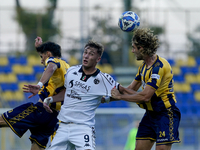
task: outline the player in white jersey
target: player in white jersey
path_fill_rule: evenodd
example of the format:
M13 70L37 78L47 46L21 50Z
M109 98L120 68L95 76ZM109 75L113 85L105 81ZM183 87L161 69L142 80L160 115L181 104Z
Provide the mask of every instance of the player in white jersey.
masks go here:
M111 96L111 89L114 87L118 88L119 84L115 81L113 79L109 74L103 73L98 69L96 68L96 64L100 61L103 51L103 45L90 41L86 45L83 54L82 61L82 65L70 67L67 72L65 79L65 83L66 91L63 91L56 95L52 97L46 98L43 104L47 111L51 111L47 105L52 102L62 101L64 98L64 103L61 108L58 118L61 122L54 138L50 147L46 150L95 150L95 133L94 129L95 123L95 110L100 104L103 96Z

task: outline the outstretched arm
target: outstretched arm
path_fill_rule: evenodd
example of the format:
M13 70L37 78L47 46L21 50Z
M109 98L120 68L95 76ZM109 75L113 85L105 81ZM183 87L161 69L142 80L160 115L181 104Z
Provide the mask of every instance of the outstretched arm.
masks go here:
M134 80L130 85L126 88L120 85L119 85L118 89L120 94L133 94L137 93L137 91L140 87L141 86L141 82L138 82ZM112 97L110 97L110 101L116 101L121 99L116 99ZM106 102L104 96L101 101L103 103L105 103Z
M145 102L149 101L155 92L155 91L156 90L151 87L147 85L144 90L140 92L136 92L133 94L122 94L115 88L112 89L111 93L112 97L116 99L120 99L131 102Z
M31 93L33 94L28 97L29 98L30 98L36 95L36 93L37 95L39 91L42 87L44 83L45 84L50 78L53 74L56 69L57 69L57 65L53 63L49 63L46 69L43 73L41 78L37 85L31 85L33 84L25 85L24 84L23 91L23 92L27 93Z
M134 80L133 80L131 84L126 88L122 86L119 86L119 90L121 94L135 94L137 92L141 85L141 82Z

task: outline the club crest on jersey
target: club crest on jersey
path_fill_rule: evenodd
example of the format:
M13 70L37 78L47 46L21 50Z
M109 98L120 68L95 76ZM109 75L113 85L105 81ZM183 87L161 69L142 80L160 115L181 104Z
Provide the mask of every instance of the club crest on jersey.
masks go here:
M160 66L160 63L158 61L155 65L155 67Z
M94 79L94 84L99 84L100 82L100 80L98 79Z
M81 80L83 81L86 80L86 76L83 76Z

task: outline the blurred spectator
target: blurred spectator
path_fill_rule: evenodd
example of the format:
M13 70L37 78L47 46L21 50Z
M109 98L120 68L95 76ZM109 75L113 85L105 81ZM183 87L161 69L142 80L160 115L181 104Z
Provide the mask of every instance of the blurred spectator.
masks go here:
M138 128L139 122L140 121L136 121L134 122L134 126L129 132L128 137L125 145L124 150L135 150L136 142L136 136Z

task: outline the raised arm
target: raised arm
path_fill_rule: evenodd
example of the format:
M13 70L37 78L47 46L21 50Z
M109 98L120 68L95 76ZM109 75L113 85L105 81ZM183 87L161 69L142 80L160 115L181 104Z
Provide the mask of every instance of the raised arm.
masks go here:
M45 71L43 73L41 78L39 82L42 82L40 83L45 84L50 78L53 74L57 68L57 65L53 63L50 62L47 66Z
M53 63L49 63L46 69L43 73L41 78L37 85L31 85L33 84L25 85L24 84L23 91L23 92L27 93L31 93L33 94L28 97L29 98L30 98L36 95L42 87L43 85L44 84L48 81L53 74L57 68L57 65Z

